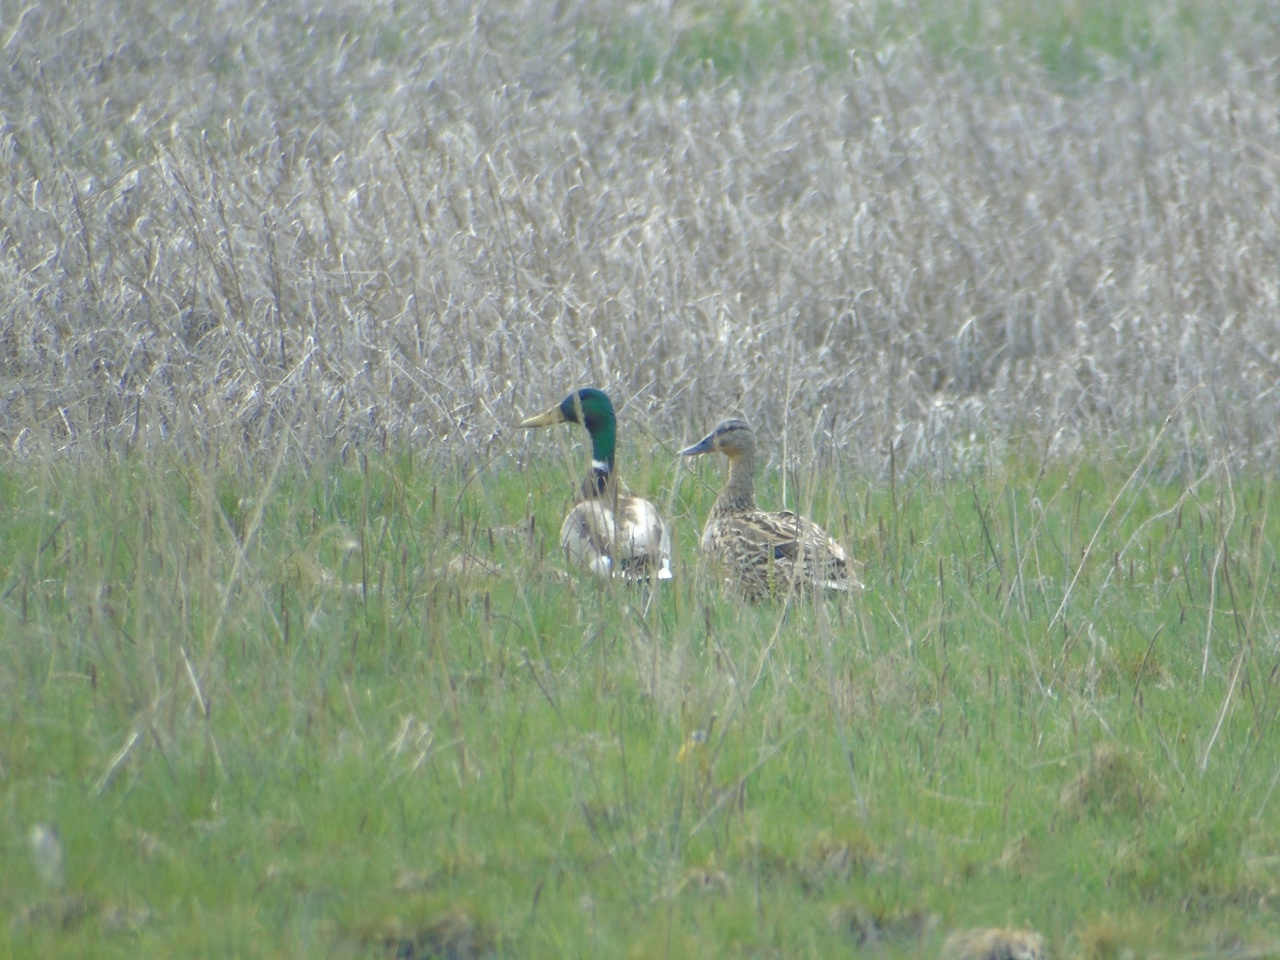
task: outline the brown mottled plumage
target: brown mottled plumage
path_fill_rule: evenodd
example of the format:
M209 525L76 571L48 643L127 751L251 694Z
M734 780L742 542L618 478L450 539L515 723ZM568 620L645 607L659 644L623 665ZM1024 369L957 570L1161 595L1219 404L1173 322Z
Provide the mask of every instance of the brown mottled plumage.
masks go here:
M729 458L728 478L708 517L701 541L701 550L752 603L792 592L803 595L816 589L847 591L862 588L842 547L815 524L792 511L766 512L757 508L754 495L756 452L754 433L747 422L738 418L722 421L705 439L681 452L684 456L718 452Z

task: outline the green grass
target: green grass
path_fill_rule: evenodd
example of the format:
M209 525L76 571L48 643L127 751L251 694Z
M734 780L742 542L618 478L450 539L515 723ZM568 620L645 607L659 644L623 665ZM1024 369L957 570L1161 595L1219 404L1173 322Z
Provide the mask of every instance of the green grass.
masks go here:
M852 604L742 609L697 574L695 536L720 477L641 457L628 476L676 518L679 580L650 604L622 587L562 576L553 541L580 449L520 466L503 458L472 474L405 454L372 454L358 463L204 473L156 455L106 466L8 466L0 478L7 523L1 531L0 782L3 951L14 956L436 956L770 956L846 955L869 928L886 937L885 956L928 954L950 929L979 925L1032 926L1062 955L1100 958L1242 947L1275 951L1280 828L1272 792L1280 759L1275 631L1277 496L1270 480L1212 470L1194 482L1164 481L1139 465L1042 464L1030 455L948 483L893 484L845 474L794 481L788 496L828 525L865 561L869 590ZM29 828L56 822L65 859L65 885L42 885L28 851ZM448 577L442 570L463 547L504 564L498 577ZM535 512L535 544L525 548L490 530L521 521ZM782 494L770 475L760 499L777 506Z
M695 2L678 5L670 18L585 17L579 28L583 35L576 47L581 64L632 84L650 83L660 76L685 81L762 74L798 63L838 72L869 57L888 57L916 40L941 69L960 61L981 76L1004 75L1014 62L1035 62L1060 84L1098 79L1110 64L1144 72L1173 55L1219 51L1235 29L1252 15L1248 5L1142 1L1119 3L1094 0L1039 2L974 2L970 0L931 0L910 4L884 2L852 5L813 0L775 4L746 0Z

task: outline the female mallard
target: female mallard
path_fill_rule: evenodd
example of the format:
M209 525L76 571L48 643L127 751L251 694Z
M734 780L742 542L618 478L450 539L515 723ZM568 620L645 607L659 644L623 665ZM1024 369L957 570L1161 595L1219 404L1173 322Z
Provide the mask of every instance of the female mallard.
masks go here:
M657 579L671 578L670 533L654 506L646 500L622 492L615 473L616 417L610 398L598 388L583 388L572 393L559 404L519 424L526 429L566 422L584 424L592 441L592 467L560 531L560 543L570 560L586 565L596 574L607 577L617 572L630 581L645 579L656 572Z
M817 525L791 511L765 512L757 508L754 495L756 448L752 427L741 418L722 421L706 438L680 452L684 457L716 452L725 454L729 460L728 477L708 517L700 548L739 587L748 601L755 602L792 591L800 595L816 588L846 591L862 587L852 572L845 551Z

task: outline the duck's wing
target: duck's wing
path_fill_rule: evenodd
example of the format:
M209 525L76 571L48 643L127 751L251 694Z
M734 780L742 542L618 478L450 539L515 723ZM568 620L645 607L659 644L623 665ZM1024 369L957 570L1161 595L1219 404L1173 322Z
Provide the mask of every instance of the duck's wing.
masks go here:
M616 504L607 499L590 498L576 504L565 519L561 529L561 544L571 562L586 566L599 576L610 577L616 572L629 579L644 579L655 575L659 579L671 578L670 532L651 503L638 497L618 496Z
M670 528L662 519L653 504L642 498L631 496L618 498L615 553L623 573L628 577L667 579L672 577Z
M735 581L749 600L758 600L789 590L817 587L845 591L861 586L850 571L850 564L843 548L816 525L791 511L771 513L755 511L711 519L703 536L703 549L724 566L730 579Z
M862 589L844 549L817 524L791 511L760 514L761 524L775 532L776 538L773 542L775 558L790 562L792 579L799 585L815 585L823 588L843 591Z

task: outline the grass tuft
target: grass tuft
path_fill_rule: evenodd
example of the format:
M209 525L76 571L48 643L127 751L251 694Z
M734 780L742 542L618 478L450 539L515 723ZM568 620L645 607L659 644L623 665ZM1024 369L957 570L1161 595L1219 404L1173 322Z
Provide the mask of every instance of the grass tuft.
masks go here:
M1075 777L1064 786L1058 801L1059 807L1067 816L1113 816L1140 817L1148 805L1159 800L1158 789L1123 749L1104 744L1095 748L1084 766Z

